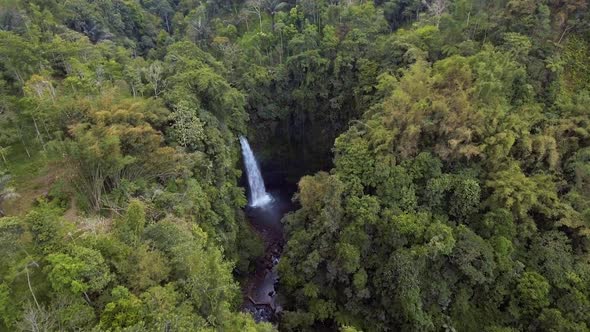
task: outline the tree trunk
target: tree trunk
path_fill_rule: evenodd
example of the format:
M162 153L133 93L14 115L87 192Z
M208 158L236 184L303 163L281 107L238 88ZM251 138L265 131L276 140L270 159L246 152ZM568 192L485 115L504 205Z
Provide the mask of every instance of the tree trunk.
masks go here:
M34 124L37 135L38 138L41 144L44 151L46 151L44 142L40 133L37 123L36 119L33 117Z
M30 278L28 270L28 266L26 266L25 269L26 274L27 278L28 286L33 298L38 310L41 310L40 306L33 291L30 280ZM37 264L34 262L33 262L33 263Z
M571 27L567 27L567 25L560 37L557 43L559 45L561 44L562 40L566 34L567 32L570 28Z
M283 62L283 58L284 44L283 39L282 30L279 31L280 37L280 42L281 46L279 54L279 61L281 65Z
M170 28L168 16L169 15L165 15L165 19L166 29L169 34L170 34Z
M31 155L27 147L23 137L19 126L17 126L17 129L19 137L24 147L28 157L31 158Z
M87 293L84 291L83 293L86 301L89 304L87 305L94 306Z

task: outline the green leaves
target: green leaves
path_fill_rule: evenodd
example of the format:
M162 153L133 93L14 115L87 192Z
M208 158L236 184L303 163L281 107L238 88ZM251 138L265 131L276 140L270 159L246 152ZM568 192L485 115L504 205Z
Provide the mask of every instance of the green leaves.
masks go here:
M279 1L182 0L14 1L0 8L0 163L13 171L15 180L0 176L0 204L18 192L22 197L6 211L18 215L0 219L0 329L271 331L272 327L235 312L240 298L235 276L247 271L263 247L248 229L241 209L246 203L243 189L238 187L239 169L236 135L247 133L262 150L261 159L265 165L270 159L292 176L333 169L301 178L296 199L301 208L284 218L287 243L279 267L285 309L280 329L300 331L324 327L372 331L390 330L507 331L511 330L584 331L590 326L588 249L590 232L590 159L588 7L583 0L542 1L402 0L368 1ZM65 171L27 181L15 170L38 168L57 160ZM50 189L54 180L67 188L60 194ZM33 201L30 211L17 210Z
M525 272L518 283L517 288L516 298L519 302L519 306L523 308L523 311L527 314L532 314L549 305L549 294L550 286L546 279L541 275L535 272Z
M492 208L497 208L501 207L511 209L516 217L526 219L527 213L535 207L538 211L550 216L552 212L551 208L553 204L557 199L554 185L549 176L541 174L529 177L522 173L520 167L516 164L512 162L506 169L493 174L492 180L487 181L486 185L494 190L488 201Z
M130 245L137 246L143 234L146 221L145 208L143 204L138 200L132 200L127 208L125 215L116 222L116 233L120 239Z
M4 63L4 67L7 69L6 72L12 79L17 87L22 89L29 78L39 67L43 66L44 62L43 58L40 55L38 49L40 45L31 42L22 37L7 31L0 31L0 55L0 60Z
M83 293L92 293L102 291L111 280L111 275L103 257L99 252L92 249L81 247L71 247L72 254L64 254L60 253L47 255L47 260L49 264L47 268L48 278L52 286L53 290L59 293L70 293L76 295L80 295Z
M571 328L571 317L586 321L570 303L586 308L588 293L573 285L579 276L572 266L574 261L587 266L586 259L573 251L585 252L588 229L585 222L588 212L586 181L586 157L578 142L585 141L585 123L578 122L581 108L569 104L570 118L561 120L542 97L534 95L540 88L533 85L534 52L539 50L533 42L537 36L514 32L493 32L504 39L500 47L465 41L447 46L457 54L430 64L425 60L440 56L439 35L452 28L451 16L463 12L458 20L468 19L477 5L462 1L452 8L458 13L440 14L440 30L423 23L386 39L389 52L403 52L404 61L414 64L395 77L388 72L379 87L385 97L334 141L334 166L329 175L323 172L301 178L297 195L302 208L285 218L288 241L279 269L292 302L289 321L306 326L301 311L303 307L318 320L333 316L343 322L348 318L367 330L379 330L395 326L410 330L462 330L514 328L519 329L537 325L541 312L544 325L551 316ZM539 15L530 22L543 19L544 8L511 2L522 16ZM334 64L336 70L344 70L351 59L339 55ZM365 32L352 30L340 41L350 43ZM327 43L332 42L332 30L326 28ZM337 47L332 43L329 50L334 53Z
M108 200L104 197L120 187L125 180L132 181L140 179L161 179L174 175L177 167L176 162L179 157L173 148L164 146L162 134L156 128L166 119L167 111L158 102L135 99L118 99L121 97L105 94L94 102L98 104L85 112L86 120L70 127L71 139L56 142L55 147L65 158L66 164L75 175L73 183L75 187L88 201L93 211L99 212Z
M180 104L175 109L175 110L170 117L174 123L170 129L170 137L183 147L189 151L194 151L203 150L204 146L203 140L205 139L204 124L201 119L198 118L197 114L197 110L192 110L185 104Z
M467 283L477 284L490 283L494 277L495 264L493 250L490 244L465 226L461 225L456 230L454 235L457 241L452 254L452 261L456 266L467 278Z
M243 133L245 123L248 117L244 110L245 104L245 96L239 91L231 86L220 74L222 70L221 65L213 60L210 55L205 53L193 44L181 42L170 46L166 64L171 68L172 73L168 80L172 88L166 95L167 100L174 104L191 109L195 112L201 110L211 113L220 121L228 124L232 130ZM195 53L202 56L195 57ZM188 50L194 50L191 54Z
M343 269L345 273L352 273L356 272L360 265L360 253L358 249L352 245L345 243L338 243L335 248L336 252L336 262L339 267Z
M0 170L0 204L4 201L14 199L18 197L19 195L18 194L13 187L9 186L9 183L11 179L11 176ZM1 207L0 208L0 217L3 217L5 214Z
M26 226L32 237L33 242L35 245L34 250L41 253L46 254L54 252L59 252L64 246L64 241L69 230L71 230L71 225L65 222L60 215L60 210L53 207L45 202L41 202L40 207L29 212L24 219L24 224Z
M118 330L124 328L133 326L142 323L143 318L142 303L135 295L129 292L129 290L122 286L118 286L111 291L112 301L106 304L100 318L100 326L107 330Z

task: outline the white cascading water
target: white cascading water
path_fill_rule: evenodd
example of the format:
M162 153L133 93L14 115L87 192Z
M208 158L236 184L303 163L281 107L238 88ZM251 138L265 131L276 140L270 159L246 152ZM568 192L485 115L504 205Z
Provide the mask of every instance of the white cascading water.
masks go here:
M258 166L257 162L246 138L240 135L239 139L242 148L242 152L247 174L247 177L250 189L250 207L261 207L272 201L271 196L266 191L265 185Z

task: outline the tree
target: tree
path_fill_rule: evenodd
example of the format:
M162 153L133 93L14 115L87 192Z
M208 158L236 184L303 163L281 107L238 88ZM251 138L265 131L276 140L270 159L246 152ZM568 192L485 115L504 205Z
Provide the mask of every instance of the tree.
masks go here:
M205 138L204 123L198 118L196 110L191 110L186 104L182 103L175 107L175 111L171 114L170 119L175 123L171 126L169 136L181 146L189 151L193 151L202 150L203 145L203 139Z
M135 292L146 290L151 287L159 285L162 281L166 280L169 276L171 269L167 264L168 261L162 253L156 250L151 250L145 245L141 245L134 250L127 258L127 262L121 272L124 275L131 290Z
M428 1L426 0L422 0L422 4L426 6L428 10L436 19L436 27L438 28L440 25L441 16L443 15L446 10L448 6L448 4L447 0L432 0Z
M16 81L18 88L22 89L31 74L43 68L44 60L40 57L37 49L38 45L33 44L20 36L11 32L5 31L0 31L0 43L3 47L0 48L0 59L4 64L5 71L7 76L12 78Z
M468 278L468 282L475 284L479 284L490 283L493 279L494 275L495 265L493 250L490 244L466 227L460 226L456 231L455 237L457 241L452 254L452 261L461 272Z
M137 246L143 235L146 219L145 207L141 201L137 200L132 200L128 206L124 216L117 221L115 227L116 233L122 241L132 246Z
M259 29L261 33L263 31L262 26L262 13L264 9L263 8L263 1L265 0L250 0L246 3L252 12L256 13L259 19Z
M549 296L550 286L546 279L541 275L535 272L525 272L518 283L515 298L520 308L522 308L525 314L533 315L535 314L545 307L549 305Z
M279 0L249 0L247 3L248 7L257 15L259 19L260 31L263 32L262 25L262 13L265 12L271 17L271 30L274 34L275 30L275 15L289 6L288 2L283 2Z
M231 273L233 267L230 262L223 261L221 252L216 249L204 250L189 244L184 244L174 248L175 256L173 260L174 270L182 281L181 285L192 304L198 311L212 326L218 326L223 323L223 318L226 314L227 306L231 303L233 303L238 295L238 286L233 279Z
M112 277L103 257L100 252L80 246L71 248L72 255L60 253L47 255L47 260L50 264L47 266L48 278L54 291L61 293L69 293L75 295L83 294L88 303L92 304L89 294L94 293L98 293L103 290L112 279Z
M279 0L262 0L262 5L265 11L270 15L271 19L271 30L274 34L275 30L275 15L289 6L288 2L283 2Z
M545 205L553 202L557 199L554 186L549 177L541 174L530 177L525 175L517 164L511 164L504 170L500 171L493 175L493 180L488 181L486 185L494 190L493 194L489 198L489 203L494 207L501 207L511 209L516 217L525 219L528 212L534 208L541 212L551 213Z
M64 221L61 215L61 211L46 202L40 201L38 207L30 211L24 218L24 224L27 230L30 234L35 245L33 249L38 252L45 254L56 252L60 252L64 247L67 234L72 229L72 225Z
M143 319L142 301L138 298L126 288L122 286L116 286L111 293L111 301L107 303L100 317L100 327L108 330L112 329L114 330L132 327L142 323Z
M144 6L146 6L149 10L153 12L158 16L164 21L164 26L168 33L172 33L172 17L174 13L174 10L170 4L168 0L150 0L144 2Z
M173 148L164 146L162 133L156 129L167 117L168 112L158 102L132 99L121 99L106 93L102 98L95 100L95 104L86 114L86 122L77 123L69 128L70 137L54 147L65 156L66 164L74 174L73 183L78 192L88 200L89 208L98 212L104 207L119 208L119 202L110 200L108 194L120 188L123 182L141 179L163 179L175 173L178 156Z
M167 82L164 76L164 69L163 64L159 61L155 61L148 66L144 71L144 74L150 88L151 88L154 97L157 98L163 91L166 88Z
M22 322L19 322L19 327L21 330L38 331L50 331L55 329L57 324L52 312L44 308L35 307L29 303L28 307L26 308L22 318Z
M14 189L14 188L8 185L10 181L11 177L7 174L3 172L0 172L0 217L6 216L5 215L5 213L1 206L2 202L8 200L13 199L18 197L18 195Z
M142 72L144 72L144 66L143 59L137 58L131 63L126 65L123 74L124 79L126 80L131 89L133 97L143 96L144 91L145 87L142 78Z
M8 154L10 150L10 147L6 146L7 147L0 146L0 155L5 165L7 162L6 156L8 155Z

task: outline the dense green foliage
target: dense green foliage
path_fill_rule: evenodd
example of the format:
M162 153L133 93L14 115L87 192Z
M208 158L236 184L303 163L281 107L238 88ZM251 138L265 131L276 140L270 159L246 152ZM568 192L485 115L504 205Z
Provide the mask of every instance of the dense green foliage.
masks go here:
M291 301L282 326L292 330L313 330L322 325L348 324L370 332L398 328L410 331L587 331L590 325L590 240L589 169L590 134L589 87L586 71L589 63L587 17L585 2L569 2L568 13L554 3L511 1L488 12L474 4L466 16L462 1L455 1L435 23L425 17L408 30L399 30L388 37L394 53L402 40L407 46L402 59L412 62L400 72L381 73L377 87L384 99L365 110L361 120L352 122L349 129L334 141L334 169L301 179L297 196L302 208L286 218L288 244L280 265L281 281ZM580 34L568 38L565 26L576 30ZM480 33L477 29L478 24L494 24ZM576 21L576 15L586 15L586 21ZM570 23L561 22L565 14Z
M0 219L2 238L1 290L0 299L1 330L149 330L158 331L232 330L271 331L269 324L256 324L248 315L237 312L243 296L235 277L248 272L251 260L261 254L261 246L245 222L241 209L246 203L243 189L238 187L239 169L235 135L246 132L246 96L227 81L223 64L191 42L172 37L158 26L159 17L151 12L155 4L114 1L97 3L85 2L17 1L0 6L0 85L1 91L0 106L2 170L0 177L0 201L6 201L8 217ZM14 174L12 180L4 168Z
M280 264L280 293L285 299L279 329L298 331L329 329L347 331L587 331L590 327L590 13L588 0L386 0L364 1L312 0L180 0L3 0L0 11L0 330L183 331L269 331L275 328L238 311L242 298L239 283L262 253L262 244L246 223L237 136L247 134L265 165L281 168L289 179L324 170L300 179L296 199L301 208L284 218L287 242Z

